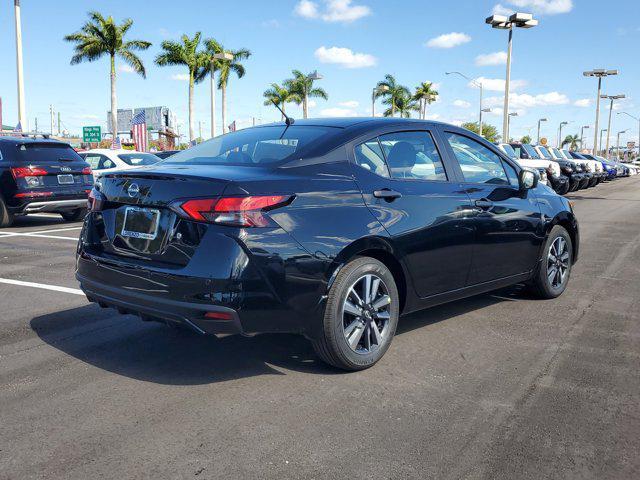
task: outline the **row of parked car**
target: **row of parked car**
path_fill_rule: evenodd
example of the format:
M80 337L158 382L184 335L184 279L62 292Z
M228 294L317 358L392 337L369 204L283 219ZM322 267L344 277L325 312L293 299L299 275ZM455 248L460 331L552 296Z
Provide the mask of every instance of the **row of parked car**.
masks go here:
M524 167L533 168L539 172L541 182L549 186L560 195L586 188L593 187L602 182L612 180L618 177L634 175L640 173L640 166L633 163L624 163L611 159L606 159L600 156L572 151L568 149L561 149L543 145L534 145L514 142L496 144L503 152Z

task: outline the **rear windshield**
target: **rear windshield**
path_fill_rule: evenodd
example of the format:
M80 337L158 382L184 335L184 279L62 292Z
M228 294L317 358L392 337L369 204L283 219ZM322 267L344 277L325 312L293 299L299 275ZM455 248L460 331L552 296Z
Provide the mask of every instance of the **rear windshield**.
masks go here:
M161 162L165 164L189 164L212 165L224 164L233 165L263 166L295 158L296 154L307 145L328 135L330 131L336 131L330 127L287 126L274 126L247 129L220 136L171 156Z
M512 146L508 144L502 144L501 146L506 154L511 158L518 158L518 156Z
M551 155L549 153L546 148L542 146L538 146L538 149L545 159L552 159Z
M42 143L31 143L18 145L18 153L17 158L22 161L32 164L61 161L84 161L74 149L67 145Z
M152 165L160 161L161 159L153 154L143 153L131 153L129 154L119 154L118 157L127 164L133 166L143 166Z
M540 159L540 157L533 147L529 144L523 144L522 147L527 153L531 159Z

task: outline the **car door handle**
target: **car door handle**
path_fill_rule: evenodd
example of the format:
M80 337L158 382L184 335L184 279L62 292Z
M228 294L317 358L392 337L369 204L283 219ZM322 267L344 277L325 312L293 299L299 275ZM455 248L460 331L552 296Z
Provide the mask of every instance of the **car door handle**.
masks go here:
M475 206L483 210L487 210L493 207L493 202L489 200L485 199L479 199L474 202Z
M381 198L386 200L389 201L402 197L402 193L386 188L383 189L374 191L373 196L377 198Z

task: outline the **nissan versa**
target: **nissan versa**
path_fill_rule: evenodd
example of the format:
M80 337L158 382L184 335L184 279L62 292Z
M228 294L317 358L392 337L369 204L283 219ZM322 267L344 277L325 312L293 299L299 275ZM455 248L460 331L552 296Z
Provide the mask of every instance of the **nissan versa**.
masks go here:
M464 129L442 123L395 119L337 119L290 121L251 128L214 138L149 167L103 175L90 194L90 213L86 216L77 251L76 275L89 300L145 319L186 324L202 334L296 332L309 338L323 361L348 371L366 368L377 362L389 348L400 315L517 283L527 283L541 298L553 298L564 292L578 254L579 227L568 201L538 182L538 172L521 168L493 145Z

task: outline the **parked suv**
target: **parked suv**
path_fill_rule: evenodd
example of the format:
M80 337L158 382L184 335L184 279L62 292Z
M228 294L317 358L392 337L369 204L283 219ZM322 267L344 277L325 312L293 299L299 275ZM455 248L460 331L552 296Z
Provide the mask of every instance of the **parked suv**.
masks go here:
M68 144L45 138L11 137L0 137L0 227L10 226L16 216L39 212L48 212L59 213L65 220L74 221L82 219L86 212L88 194L93 186L93 177L90 167Z
M302 334L311 340L320 359L346 370L359 370L375 364L390 346L400 315L524 281L542 298L558 297L566 288L579 248L578 224L568 201L539 183L535 172L522 168L489 142L467 130L452 125L409 119L355 119L308 120L252 127L213 138L147 168L104 174L91 193L91 211L85 220L77 251L76 276L88 300L151 320L182 323L202 334L285 332Z
M548 185L548 180L549 162L538 159L530 159L521 157L520 149L521 151L523 145L519 144L497 143L496 145L508 156L517 162L520 166L530 168L536 170L540 177L540 183Z

